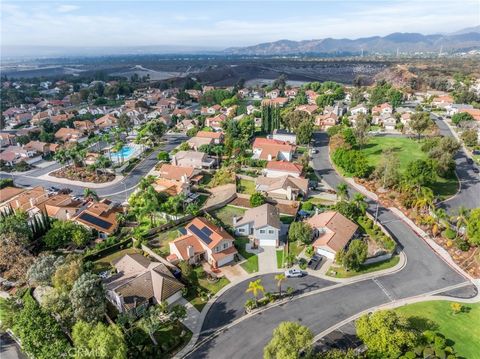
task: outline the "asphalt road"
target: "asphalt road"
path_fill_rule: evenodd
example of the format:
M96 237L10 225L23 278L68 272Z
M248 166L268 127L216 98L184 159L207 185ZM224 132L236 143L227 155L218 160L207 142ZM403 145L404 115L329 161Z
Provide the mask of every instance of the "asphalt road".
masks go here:
M119 182L107 187L94 189L100 197L107 197L118 202L124 202L135 189L142 178L158 163L157 156L158 152L163 151L169 152L186 139L186 136L181 134L168 134L163 137L165 144L153 152L145 159L136 166L134 170L129 173L126 177ZM13 178L15 184L28 187L41 186L45 187L70 188L75 195L82 195L84 190L87 186L82 186L66 185L59 183L36 178L60 167L57 163L47 168L33 170L23 174L14 174L0 173L0 178Z
M332 285L327 281L316 283L327 290L299 299L295 299L281 306L271 308L238 323L214 336L207 337L186 357L191 358L261 358L263 349L270 339L274 328L282 321L296 321L308 326L316 335L335 324L360 312L395 300L428 293L462 283L468 283L467 279L452 269L439 257L402 221L387 209L380 206L378 210L378 219L390 232L397 241L407 257L407 264L400 272L339 287L327 288ZM207 336L212 330L220 328L225 323L230 323L242 315L244 302L248 298L245 292L245 284L241 283L224 293L209 310L202 329L202 336ZM318 151L313 160L314 169L333 188L343 181L332 168L328 158L328 138L325 133L315 134L315 145ZM369 211L374 213L377 205L370 201Z
M0 333L0 358L5 359L26 359L27 357L21 352L19 347L16 342L12 339L10 335L6 333Z
M457 195L446 201L440 203L440 207L444 208L448 213L454 213L462 206L469 209L480 207L480 174L474 173L472 169L473 167L466 162L468 157L463 149L460 149L455 157L456 167L456 172L461 185L461 191ZM440 130L440 134L447 137L454 137L450 129L445 122L443 118L432 113L432 118L435 122Z

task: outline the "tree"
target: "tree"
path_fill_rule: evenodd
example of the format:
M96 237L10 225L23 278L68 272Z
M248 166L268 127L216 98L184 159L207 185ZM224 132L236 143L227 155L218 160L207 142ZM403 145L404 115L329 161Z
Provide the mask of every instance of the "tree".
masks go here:
M51 283L52 277L58 267L59 266L64 263L64 258L60 256L50 255L46 255L44 256L38 257L29 269L27 275L29 282L35 285L48 285Z
M51 289L42 297L42 307L46 309L50 313L54 315L55 317L64 327L71 328L75 321L74 314L71 302L69 296L68 292L62 291L55 289Z
M105 314L106 309L105 296L105 292L101 278L94 274L90 273L83 273L80 277L74 284L69 295L72 305L74 311L74 315L77 320L82 320L89 322L98 321L102 319Z
M65 262L57 267L53 275L52 280L53 285L57 290L65 292L69 292L73 286L76 280L82 275L83 271L83 266L81 258L73 256L67 256Z
M279 290L279 295L281 298L282 294L282 284L284 280L286 280L285 274L283 273L278 273L280 274L275 275L274 279L277 281L277 286Z
M260 292L264 293L265 291L264 286L263 288L261 279L257 279L257 280L249 282L248 289L247 287L246 293L252 293L254 299L257 304L258 301L258 296L259 292Z
M476 208L471 211L468 220L467 225L467 229L466 233L467 233L468 242L473 245L479 246L480 244L480 208Z
M312 233L313 231L309 224L305 222L293 222L290 226L288 234L289 240L290 241L300 241L303 243L307 244L311 242L312 238Z
M301 351L309 353L311 350L313 335L309 328L306 327L294 322L283 322L273 331L273 337L264 349L264 359L295 359L300 358Z
M74 326L72 332L72 338L76 349L75 354L75 358L79 358L122 359L127 358L127 346L125 342L124 336L120 328L116 324L106 325L100 322L95 324L79 321Z
M157 158L159 161L168 162L170 161L170 157L168 152L164 151L160 151L157 156Z
M461 122L468 121L474 121L474 117L469 113L465 112L461 112L453 115L451 119L454 124L458 126Z
M378 179L384 188L391 188L396 186L400 182L401 176L399 169L400 167L400 162L398 156L395 152L388 150L384 151L380 160L373 173L374 178Z
M469 129L464 131L463 131L461 135L461 138L467 146L472 147L476 146L478 143L478 137L477 130L473 129Z
M404 173L403 178L404 182L418 189L423 186L426 186L431 184L435 178L435 172L432 163L424 160L416 160L408 163L406 170Z
M368 209L368 205L366 201L366 196L360 193L356 192L353 197L353 199L352 201L357 208L359 213L361 213L363 216L366 212L367 207Z
M89 200L93 200L98 201L99 199L99 197L97 193L93 190L89 188L84 188L83 195L85 199Z
M43 239L43 240L47 247L53 249L61 247L73 242L75 244L80 247L84 246L91 240L92 236L91 232L83 226L71 221L66 221L58 220L53 223L51 228L46 234Z
M351 241L346 251L344 250L337 252L336 261L340 262L345 269L350 270L358 271L366 259L368 251L368 246L364 241L357 239Z
M118 128L125 132L128 136L128 134L130 130L133 126L133 122L131 118L125 113L122 113L119 117L117 121L117 124Z
M356 359L361 358L361 356L357 356L354 351L354 350L350 348L346 350L348 351L344 351L340 349L333 349L328 351L321 354L317 359Z
M31 228L28 224L28 216L25 212L17 211L17 212L2 216L0 216L0 233L7 235L9 239L15 240L16 243L21 244L27 244L28 240L32 236L32 232Z
M375 354L379 357L392 358L397 358L407 350L413 348L417 343L419 339L418 335L410 326L409 322L406 318L392 310L387 311L380 311L370 314L364 315L357 320L355 324L358 337L362 340L367 347L370 353Z
M313 134L314 128L314 124L312 119L311 118L307 118L302 121L298 126L297 131L296 129L297 140L299 144L309 144Z
M428 112L419 112L412 114L410 123L409 125L412 130L418 135L418 138L420 138L421 134L425 132L433 123Z
M451 307L453 314L457 314L462 312L463 308L462 304L454 302L455 303L451 303Z
M349 196L348 192L348 188L347 184L342 182L337 186L337 190L336 193L338 198L342 201L343 201L347 200Z
M8 238L14 235L10 233L0 234L0 272L2 273L2 277L8 280L15 281L22 281L26 276L28 268L32 265L34 258L30 252L25 249L23 245L19 244L17 239Z
M421 187L417 195L416 202L415 200L414 207L416 208L425 211L429 210L428 209L433 207L434 197L433 191L430 188L426 187Z
M266 204L266 198L262 193L258 192L256 192L250 196L250 203L252 207L257 207L263 205L265 202Z

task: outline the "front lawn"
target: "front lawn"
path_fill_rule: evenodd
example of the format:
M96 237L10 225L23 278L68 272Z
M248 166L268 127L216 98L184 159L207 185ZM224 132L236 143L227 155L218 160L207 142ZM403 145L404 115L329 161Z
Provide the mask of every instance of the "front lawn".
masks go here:
M394 267L399 261L399 256L393 256L391 259L381 262L371 264L362 266L359 271L355 271L351 270L349 271L345 270L342 266L332 265L327 271L326 275L336 278L348 278L360 275L382 270Z
M277 250L276 252L277 268L283 268L284 260L284 250Z
M400 163L399 170L400 173L404 173L409 162L416 160L426 160L428 157L426 153L421 150L422 142L411 138L403 137L392 137L374 136L369 139L368 144L365 145L362 151L366 156L370 165L375 167L380 161L384 151L389 150L394 151L397 155ZM458 182L456 177L450 178L441 178L437 176L436 180L431 187L435 194L443 198L449 197L455 194L458 188Z
M224 207L216 210L211 213L212 215L218 219L226 226L232 226L233 222L233 216L242 217L246 210L242 208L234 207L228 205Z
M220 289L224 287L230 283L228 279L224 277L220 278L218 281L214 282L207 280L207 276L205 272L201 266L194 268L191 278L189 278L190 285L189 285L187 294L185 298L192 303L193 306L199 311L201 311L208 301L209 297L210 297L217 293Z
M252 195L253 194L256 192L255 187L255 182L250 180L240 179L238 181L237 187L237 191L240 193Z
M297 241L291 242L293 241L289 241L288 244L289 255L290 254L294 254L296 258L300 253L301 253L305 246L303 242Z
M192 336L192 332L180 322L177 322L173 324L162 328L155 332L153 336L157 342L155 349L157 353L162 354L166 357L172 357L174 353L178 352L181 349L187 344L188 344Z
M94 262L94 266L93 270L95 273L99 273L103 271L110 270L112 267L112 262L117 259L127 254L139 253L143 255L143 251L139 249L135 248L125 248L127 249L120 250L104 257L99 259L98 260Z
M249 243L249 239L245 237L238 237L235 241L235 245L239 252L242 257L246 259L246 261L245 262L241 264L242 268L246 270L249 274L250 273L258 272L258 256L255 254L246 251L246 244Z
M407 305L396 309L398 312L408 316L416 328L422 331L431 329L442 334L449 340L454 341L454 347L459 357L470 359L479 358L480 348L480 303L470 304L465 304L461 303L465 308L463 312L454 315L450 307L452 302L446 301L430 301ZM426 325L424 318L430 322L431 326Z

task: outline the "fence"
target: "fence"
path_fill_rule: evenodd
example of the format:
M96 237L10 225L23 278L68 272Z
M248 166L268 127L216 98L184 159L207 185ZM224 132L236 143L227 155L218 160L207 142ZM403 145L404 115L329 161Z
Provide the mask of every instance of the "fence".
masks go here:
M127 248L132 241L132 240L133 239L129 238L125 240L117 243L93 253L89 254L84 257L84 261L94 261L112 253L116 252L117 250Z

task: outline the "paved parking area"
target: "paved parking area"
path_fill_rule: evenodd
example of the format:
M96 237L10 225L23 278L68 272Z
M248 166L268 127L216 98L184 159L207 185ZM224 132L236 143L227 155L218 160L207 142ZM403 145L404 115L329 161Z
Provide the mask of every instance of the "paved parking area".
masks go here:
M267 247L261 247L258 254L259 272L262 273L269 273L276 272L282 270L277 268L276 255L276 247L265 246Z

